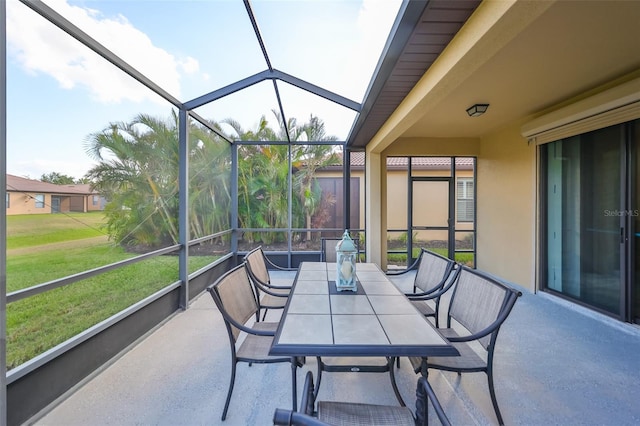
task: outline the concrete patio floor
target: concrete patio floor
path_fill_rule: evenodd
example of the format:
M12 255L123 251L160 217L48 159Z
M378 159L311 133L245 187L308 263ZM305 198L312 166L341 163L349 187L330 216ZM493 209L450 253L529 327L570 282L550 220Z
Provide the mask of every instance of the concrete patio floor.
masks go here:
M253 365L239 364L234 392L226 422L219 421L229 381L230 355L227 336L222 319L209 295L205 293L192 303L189 309L176 315L38 420L36 425L270 425L275 407L291 407L289 364ZM640 425L640 327L624 324L542 293L534 295L525 291L499 334L495 358L496 394L507 425ZM433 371L429 378L453 425L483 425L496 423L487 388L486 376L482 373L461 375ZM319 399L354 401L396 405L388 374L370 373L324 373ZM416 377L405 358L395 377L405 400L413 408ZM298 372L299 393L307 370L315 371L315 360L309 359ZM410 290L412 277L407 275L396 283L403 289ZM433 415L433 424L439 424Z

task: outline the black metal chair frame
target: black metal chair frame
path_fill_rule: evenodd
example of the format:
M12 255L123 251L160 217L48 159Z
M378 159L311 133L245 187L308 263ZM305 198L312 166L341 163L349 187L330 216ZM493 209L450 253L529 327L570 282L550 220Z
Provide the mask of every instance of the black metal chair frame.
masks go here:
M247 266L247 270L254 286L256 300L261 310L263 310L262 320L265 320L268 309L283 309L290 292L292 286L280 286L272 284L269 275L269 269L284 271L295 271L295 269L284 268L277 265L270 261L263 251L261 246L259 246L250 251L244 256L244 260ZM260 277L260 271L253 269L250 259L254 255L260 257L264 263L264 267L266 272L265 276ZM283 301L270 304L263 299L261 293L278 298L265 297L264 299L273 301L281 299Z
M335 259L331 260L327 260L327 248L328 244L337 244L342 239L341 237L331 238L325 237L327 238L321 238L321 262L335 262ZM356 256L356 261L359 261L360 248L359 243L359 238L352 238L353 241L356 248L357 255Z
M231 374L229 387L221 419L224 421L226 418L235 382L236 366L238 362L262 364L281 363L286 362L291 363L292 377L292 399L294 410L296 409L297 389L296 369L300 364L296 358L288 357L270 357L265 353L263 357L257 358L242 357L237 355L236 343L238 335L234 334L233 327L241 331L247 333L247 340L252 336L275 336L275 330L269 330L249 327L237 321L228 311L225 307L223 299L219 291L218 287L234 274L245 274L247 286L251 286L245 265L244 263L233 268L218 278L214 284L210 285L207 289L223 317L228 334L230 343L231 355ZM252 295L251 301L255 304L255 311L259 313L259 307ZM251 292L253 295L253 288Z
M405 274L413 270L417 270L413 285L413 292L404 294L413 302L424 302L428 300L434 300L435 306L434 312L422 312L426 317L435 317L435 325L439 328L439 313L440 299L443 294L450 289L455 281L458 271L456 262L429 250L422 248L420 254L416 260L410 267L405 270L397 272L387 272L387 275L394 276ZM425 291L417 292L418 287L417 282L420 278L421 265L426 256L432 256L447 264L443 274L432 278L435 284ZM429 274L428 269L425 273Z
M318 367L317 368L317 377L318 377L314 393L314 397L317 397L319 390L323 371L330 372L343 372L366 373L382 373L389 372L392 388L400 405L405 407L405 403L399 391L395 378L395 374L393 366L399 358L393 357L388 357L385 364L372 365L354 364L345 365L347 364L326 364L321 357L316 357Z
M300 408L304 412L298 412L279 408L274 411L273 424L279 426L331 426L316 417L315 406L315 402L316 394L314 393L313 376L311 372L307 372L304 385ZM450 426L451 424L446 414L433 389L425 377L420 377L417 384L416 399L415 424L419 426L428 425L428 402L430 401L441 424L445 426ZM384 409L384 406L378 406L366 405L369 407L378 407ZM374 422L371 426L375 426Z
M505 294L495 320L483 329L468 335L460 336L455 333L449 333L444 330L452 330L452 319L459 323L451 311L456 296L459 296L459 287L455 286L447 315L447 329L439 329L451 343L468 346L468 342L473 342L490 336L488 344L483 346L487 352L487 357L485 365L465 368L443 365L444 358L423 358L419 366L415 368L415 372L426 378L429 368L459 373L483 372L487 375L489 392L494 410L499 424L503 426L504 422L496 398L493 375L493 363L496 340L501 326L508 317L515 303L522 293L480 271L469 268L465 266L460 266L461 271L456 278L456 283L463 274L474 274L483 280L504 290ZM459 349L462 355L463 351Z

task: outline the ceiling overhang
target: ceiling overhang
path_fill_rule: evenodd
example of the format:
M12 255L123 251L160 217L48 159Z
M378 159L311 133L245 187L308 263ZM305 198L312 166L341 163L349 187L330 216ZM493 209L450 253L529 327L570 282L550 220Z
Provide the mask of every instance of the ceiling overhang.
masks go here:
M352 148L364 148L396 109L465 23L482 0L464 0L456 1L436 0L426 1L422 0L414 1L410 0L402 4L391 32L365 96L361 111L353 125L346 144Z

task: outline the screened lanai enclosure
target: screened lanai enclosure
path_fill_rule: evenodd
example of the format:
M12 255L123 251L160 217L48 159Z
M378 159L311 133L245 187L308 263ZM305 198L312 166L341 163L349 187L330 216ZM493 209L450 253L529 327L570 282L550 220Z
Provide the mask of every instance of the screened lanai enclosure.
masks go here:
M190 19L213 9L242 23L234 26L235 53L251 60L216 61L216 67L231 68L230 76L213 86L203 76L205 91L192 85L180 95L161 69L161 50L141 38L123 16L101 21L116 27L139 54L123 51L94 20L98 13L65 3L26 1L2 3L2 46L9 63L3 67L3 87L0 186L6 188L7 163L22 145L32 144L31 124L50 114L58 123L47 127L49 143L43 150L55 148L58 137L81 121L94 129L89 135L70 132L79 142L67 151L71 164L76 151L83 150L90 167L85 176L108 202L98 224L81 217L68 219L100 233L89 247L69 247L62 250L56 266L43 275L22 278L7 241L7 208L14 200L5 192L1 231L2 364L8 372L0 387L1 424L19 424L40 413L179 309L188 309L189 301L256 246L262 246L272 262L293 269L306 260L320 260L321 238L341 236L345 229L360 240L360 259L367 258L365 183L367 178L364 146L353 142L372 129L365 122L373 107L362 100L380 91L380 82L370 77L387 78L392 70L379 59L383 52L393 52L403 41L386 36L425 7L423 2L393 2L387 28L374 28L379 41L365 40L373 60L346 60L353 50L336 55L335 43L323 48L336 58L335 75L319 70L326 82L314 85L311 78L302 78L311 67L301 55L301 74L277 68L286 51L273 53L258 24L262 22L274 40L268 10L274 4L239 2L189 2ZM396 217L388 231L390 267L402 268L411 264L420 247L429 244L444 254L475 263L475 159L471 157L400 157L389 160L389 184L394 186L395 201L389 215ZM43 86L20 94L22 103L8 107L8 99L30 74L52 75L49 85L69 89L78 83L90 93L85 99L47 98ZM434 217L412 211L414 203L424 203L413 196L424 184L435 187L430 203L443 206ZM346 67L354 68L359 89L348 81L341 87L328 89ZM256 125L234 119L233 104L255 112ZM171 13L160 13L168 3L154 3L159 26L171 27ZM296 4L284 1L276 6L295 17ZM75 83L64 80L69 71L83 76ZM185 68L194 62L185 57L174 60ZM210 43L228 46L228 40L220 36ZM21 67L30 71L23 75L15 71ZM321 53L321 40L314 40Z

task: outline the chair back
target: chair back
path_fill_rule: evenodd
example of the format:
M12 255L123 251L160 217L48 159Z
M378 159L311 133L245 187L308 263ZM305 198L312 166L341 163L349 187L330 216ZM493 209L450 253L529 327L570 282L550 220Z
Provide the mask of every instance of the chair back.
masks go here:
M322 246L321 261L325 262L334 263L337 261L337 256L336 247L338 243L343 239L341 238L322 238L321 243ZM356 248L358 255L359 253L359 238L352 238L354 244ZM359 256L355 259L357 260Z
M414 288L418 288L423 292L430 292L443 286L447 280L455 266L455 262L452 260L426 249L422 249L414 283Z
M516 290L477 270L462 265L449 307L448 327L450 327L451 317L473 334L480 333L490 328L491 332L477 339L487 351L492 347L502 322L506 319L521 293Z
M243 325L252 317L256 315L258 308L253 289L248 276L244 263L230 270L220 277L214 284L207 288L214 300L225 321L227 328L235 344L241 331L235 324Z
M244 259L248 270L251 277L257 280L262 284L266 285L270 284L270 277L266 260L264 253L261 246L259 246L246 254Z

